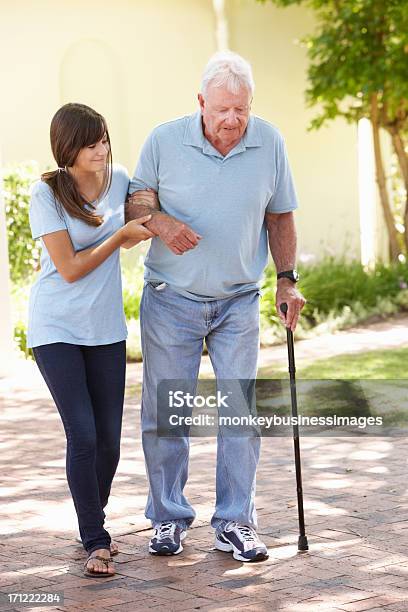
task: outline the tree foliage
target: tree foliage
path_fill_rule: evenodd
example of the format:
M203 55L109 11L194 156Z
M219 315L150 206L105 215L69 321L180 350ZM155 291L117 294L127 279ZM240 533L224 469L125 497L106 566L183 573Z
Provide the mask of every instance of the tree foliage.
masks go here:
M264 3L270 1L277 6L303 5L313 10L316 16L316 31L303 39L309 57L307 99L308 104L319 109L311 124L311 128L317 129L331 120L342 116L348 122L353 123L364 117L370 119L373 129L377 180L390 242L390 255L395 260L401 250L387 188L379 135L380 129L386 130L390 136L400 167L405 186L408 193L408 161L405 142L408 131L408 4L407 0L257 0ZM405 228L404 240L405 250L408 251L408 205L406 205L403 217Z

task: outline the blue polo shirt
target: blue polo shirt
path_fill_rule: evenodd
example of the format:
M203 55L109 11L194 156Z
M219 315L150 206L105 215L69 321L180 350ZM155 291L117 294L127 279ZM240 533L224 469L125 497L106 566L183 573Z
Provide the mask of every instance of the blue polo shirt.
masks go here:
M79 345L91 346L115 343L126 339L127 332L122 299L122 291L119 247L95 269L73 283L66 282L56 268L42 238L46 235L61 230L66 230L76 252L98 245L121 228L124 223L124 203L128 192L129 180L127 170L116 163L112 170L112 182L110 188L96 205L96 212L103 216L103 223L96 227L70 215L55 198L51 188L44 182L38 181L32 186L29 215L33 239L41 239L41 270L30 292L27 343L28 348L60 342Z
M204 136L200 112L162 124L155 128L146 141L129 188L130 193L148 188L157 191L162 211L186 223L202 237L198 246L181 256L173 254L159 237L153 238L145 262L145 280L165 282L176 291L194 300L209 300L222 299L258 288L268 257L268 244L266 227L264 221L265 213L284 213L298 208L296 196L283 138L277 129L269 123L255 116L250 116L246 131L238 144L225 156L218 152Z

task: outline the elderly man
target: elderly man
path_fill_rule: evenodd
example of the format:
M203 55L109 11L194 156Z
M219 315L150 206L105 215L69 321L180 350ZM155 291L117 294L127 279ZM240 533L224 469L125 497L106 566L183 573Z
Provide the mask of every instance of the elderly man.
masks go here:
M191 115L162 124L153 130L143 148L130 188L131 197L127 207L127 218L134 218L153 212L152 219L146 225L155 235L145 262L145 281L140 312L144 376L142 399L142 438L150 489L145 513L155 530L149 546L150 554L180 554L184 537L196 514L183 492L188 473L189 440L185 438L158 437L157 432L157 386L162 379L182 379L197 380L204 338L217 379L252 379L256 377L259 342L259 283L267 261L268 244L278 272L276 304L283 322L294 331L304 300L296 288L297 274L295 270L296 236L292 211L298 207L283 139L278 130L267 122L250 114L254 86L250 64L232 52L216 53L206 66L198 99L200 110ZM224 436L219 433L217 443L216 505L211 524L216 530L215 547L230 553L239 561L261 561L268 558L268 550L256 534L257 521L254 497L256 473L260 448L259 436ZM278 308L283 301L288 303L286 320Z

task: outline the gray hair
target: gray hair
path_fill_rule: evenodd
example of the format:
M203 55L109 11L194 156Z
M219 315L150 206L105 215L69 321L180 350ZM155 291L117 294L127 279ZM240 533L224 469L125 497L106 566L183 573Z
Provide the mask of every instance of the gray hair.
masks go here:
M248 61L239 55L231 51L221 51L216 53L211 57L206 66L203 73L201 85L201 93L205 96L210 84L218 87L226 85L227 89L236 95L241 87L246 87L252 96L255 88L251 67Z

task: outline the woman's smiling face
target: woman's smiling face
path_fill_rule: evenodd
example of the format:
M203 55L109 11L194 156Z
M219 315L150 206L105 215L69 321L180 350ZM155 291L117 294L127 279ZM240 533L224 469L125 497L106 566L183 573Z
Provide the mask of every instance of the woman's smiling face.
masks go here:
M109 150L109 143L105 133L101 140L94 144L82 148L79 152L73 166L74 169L84 172L99 172L105 170L107 162Z

